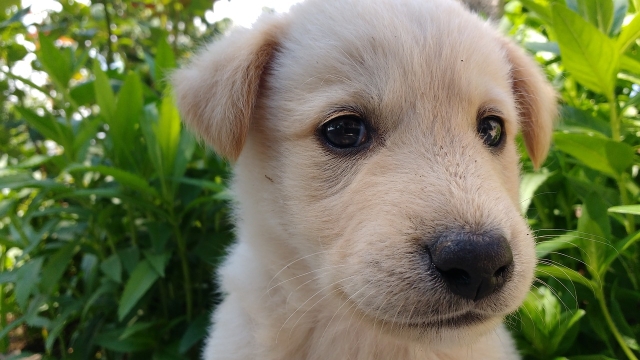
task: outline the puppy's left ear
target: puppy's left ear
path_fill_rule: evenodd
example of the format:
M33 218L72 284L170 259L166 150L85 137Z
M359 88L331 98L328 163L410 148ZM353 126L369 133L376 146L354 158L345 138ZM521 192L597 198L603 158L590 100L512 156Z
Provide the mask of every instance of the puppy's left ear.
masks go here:
M503 40L503 46L506 51L506 56L511 65L510 73L512 84L512 90L515 98L524 140L527 151L536 169L540 167L546 158L550 145L554 121L557 116L557 97L556 93L546 78L539 65L520 48L508 40Z
M252 29L233 29L229 35L207 47L194 56L186 66L178 70L171 76L178 107L182 113L185 124L212 147L220 155L227 159L234 161L238 158L243 148L253 115L254 107L259 95L261 79L268 63L273 56L279 43L279 39L285 24L279 17L274 15L261 18Z

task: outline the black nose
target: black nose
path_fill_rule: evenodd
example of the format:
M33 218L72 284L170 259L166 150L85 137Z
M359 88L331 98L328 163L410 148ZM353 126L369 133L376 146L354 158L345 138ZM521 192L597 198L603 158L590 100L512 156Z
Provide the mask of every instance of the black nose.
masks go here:
M513 259L512 251L506 238L500 235L490 234L472 234L461 232L454 232L442 236L435 242L427 246L432 262L440 276L452 292L467 299L477 301L493 293L503 286L506 281L512 267Z

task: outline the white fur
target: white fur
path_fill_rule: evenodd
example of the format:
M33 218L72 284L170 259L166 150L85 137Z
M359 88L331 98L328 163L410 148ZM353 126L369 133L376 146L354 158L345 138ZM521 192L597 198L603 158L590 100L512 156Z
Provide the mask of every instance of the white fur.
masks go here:
M265 16L250 30L238 30L202 51L172 77L178 101L188 125L222 155L235 162L232 189L236 200L235 219L238 240L218 274L226 297L213 315L213 324L203 359L519 359L512 341L500 321L519 306L531 284L535 262L534 241L518 210L519 159L513 138L521 128L530 157L538 167L546 156L555 109L555 96L536 64L519 49L453 0L307 0L283 16ZM513 252L514 268L510 281L498 292L476 302L455 297L427 272L416 252L431 236L453 226L474 232L496 229L505 234ZM348 112L350 106L362 110L376 130L370 149L349 158L331 153L319 139L317 130L336 108ZM479 112L498 112L505 122L506 144L496 153L486 147L475 132ZM484 314L488 320L473 325L449 327L432 323L470 311Z

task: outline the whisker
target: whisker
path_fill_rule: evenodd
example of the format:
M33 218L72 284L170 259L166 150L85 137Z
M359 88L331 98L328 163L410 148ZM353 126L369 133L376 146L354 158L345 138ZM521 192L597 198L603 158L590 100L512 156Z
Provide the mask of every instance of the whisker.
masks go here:
M566 310L570 311L570 309L564 302L560 297L556 290L547 283L542 280L538 278L535 280L545 285L552 293L562 304L565 308Z
M340 265L334 265L321 268L313 270L307 272L282 281L273 286L266 290L266 291L262 296L262 297L267 294L272 290L277 287L292 280L308 275L312 273L317 272L323 270L337 268L337 267L354 266L350 264L342 264Z
M320 341L322 340L324 336L332 321L342 308L343 306L347 304L349 300L350 300L360 292L377 280L378 280L378 277L376 277L360 289L354 293L345 301L344 301L342 305L337 309L325 328L321 336Z
M573 292L562 282L559 279L545 271L540 271L548 275L553 278L561 284L573 298L575 302L576 308L580 306L579 305L577 297L577 291L573 282L574 281L569 280L569 281L572 285L573 289Z
M347 280L356 276L358 275L351 275L351 276L344 278L326 286L321 289L315 293L310 297L295 310L285 321L279 330L276 336L276 344L278 339L279 335L280 332L291 318L306 304L317 295L319 294L326 289L342 281ZM292 330L295 326L308 310L298 319L298 321L293 325ZM291 333L291 331L289 335L290 337ZM336 290L333 290L331 293ZM325 298L323 296L323 298L321 300ZM325 297L327 296L326 294Z
M334 249L336 250L324 250L316 252L315 253L304 256L292 261L286 265L274 275L267 285L267 287L269 287L273 281L274 280L275 280L280 273L290 266L298 262L299 261L309 258L309 257L330 252L335 251L347 251L345 250L340 250Z

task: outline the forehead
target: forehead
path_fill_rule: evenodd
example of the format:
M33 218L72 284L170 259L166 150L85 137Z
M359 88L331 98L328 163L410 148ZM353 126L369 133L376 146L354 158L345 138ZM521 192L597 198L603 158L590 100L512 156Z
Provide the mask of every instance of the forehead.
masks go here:
M402 113L409 111L429 114L431 118L452 115L438 112L473 111L488 103L509 115L515 114L509 79L509 67L497 35L491 28L451 0L398 1L394 0L370 2L362 0L338 1L312 0L291 9L291 25L273 66L274 86L281 101L296 104L299 110L320 111L328 106L352 105L348 102L379 108L380 111L394 112L393 116L402 117ZM440 107L433 104L457 105Z

